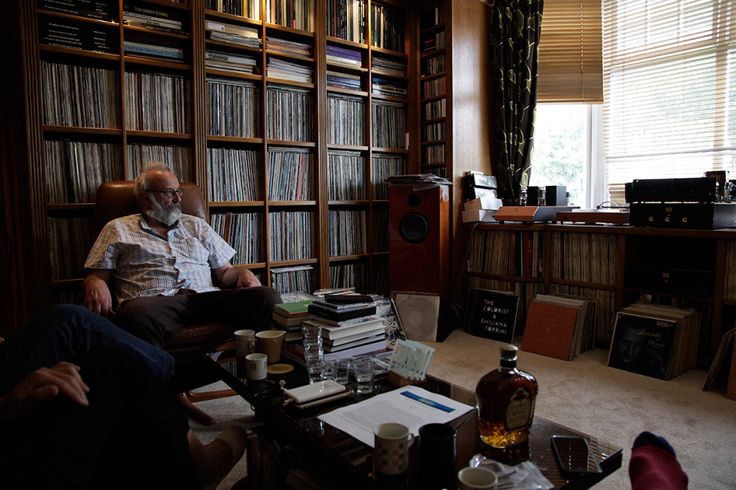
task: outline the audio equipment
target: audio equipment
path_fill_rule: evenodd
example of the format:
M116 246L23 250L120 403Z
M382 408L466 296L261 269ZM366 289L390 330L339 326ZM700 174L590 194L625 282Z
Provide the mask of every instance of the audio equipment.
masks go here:
M716 177L696 177L691 178L647 179L636 179L625 185L625 198L627 203L646 202L689 202L710 203L717 200Z
M390 290L396 291L433 293L445 300L448 296L449 291L450 251L450 209L449 186L444 184L398 185L392 183L389 187L389 267Z
M736 226L736 203L714 203L631 203L630 208L630 223L635 226L643 226L667 228L696 229L705 229L728 228Z
M536 186L529 186L527 189L527 200L526 205L533 206L566 206L567 204L566 186L556 185L543 186L544 190L544 202L540 204L540 187Z

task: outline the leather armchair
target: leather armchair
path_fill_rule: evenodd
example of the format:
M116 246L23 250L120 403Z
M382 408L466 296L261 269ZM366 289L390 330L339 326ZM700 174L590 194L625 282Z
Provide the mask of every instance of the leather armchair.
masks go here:
M170 339L165 348L179 359L200 356L207 353L234 349L234 342L231 327L221 322L212 322L188 325ZM94 215L95 227L98 233L106 223L116 218L140 212L134 191L135 181L120 181L105 182L98 188ZM211 425L216 421L192 404L193 402L234 395L234 390L227 389L211 392L199 393L185 392L180 395L180 400L187 409L191 417L205 425ZM208 220L204 199L198 187L191 183L182 183L180 187L183 191L181 212Z

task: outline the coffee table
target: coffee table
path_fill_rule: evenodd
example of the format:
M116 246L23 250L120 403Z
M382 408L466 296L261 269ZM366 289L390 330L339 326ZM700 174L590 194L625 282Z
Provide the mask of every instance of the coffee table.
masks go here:
M219 360L218 364L225 382L254 406L256 417L265 423L257 432L258 442L249 447L249 475L259 475L268 480L282 478L287 470L281 461L282 457L276 454L264 455L263 451L293 447L317 469L329 468L330 483L349 482L350 488L391 489L412 488L412 482L416 480L415 467L405 476L397 478L374 478L372 470L372 448L343 432L318 419L320 414L363 399L356 394L333 403L305 410L282 405L278 396L279 381L289 388L305 384L307 379L305 369L297 364L295 371L279 376L271 376L265 381L249 381L239 376L236 362ZM622 448L611 445L594 437L537 416L534 420L529 442L529 458L557 488L572 489L590 488L622 466ZM550 439L553 434L584 436L588 440L590 449L602 468L602 473L570 476L561 473L551 448ZM467 465L471 457L483 450L477 431L477 413L473 410L450 423L457 428L457 470ZM474 406L474 393L436 378L429 378L421 387ZM386 391L395 388L379 380L376 392ZM416 461L417 443L412 447L412 460ZM270 471L256 466L265 462L271 466ZM270 482L261 488L277 487L278 483Z

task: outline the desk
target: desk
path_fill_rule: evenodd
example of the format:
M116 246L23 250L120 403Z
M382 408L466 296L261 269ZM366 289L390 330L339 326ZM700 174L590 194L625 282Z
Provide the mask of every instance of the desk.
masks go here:
M235 362L220 362L224 380L234 389L256 407L257 417L265 421L265 426L259 435L264 438L272 438L282 443L286 441L293 442L301 449L301 453L312 456L321 463L321 468L330 467L330 481L349 481L351 488L382 489L401 489L410 488L415 476L410 472L407 478L374 480L372 476L372 448L318 419L318 415L361 399L356 395L322 406L304 410L272 404L267 400L259 399L257 394L265 389L273 388L276 378L265 382L249 382L237 376ZM622 449L598 440L594 437L560 425L537 416L534 420L530 436L529 447L530 459L557 488L574 489L589 488L620 468L622 463ZM590 447L603 469L601 474L566 477L561 474L550 445L550 439L553 434L581 435L588 439ZM469 459L480 451L481 445L477 430L477 412L473 410L451 423L458 429L457 450L457 469L467 466ZM473 393L438 379L431 378L421 387L471 405L476 404ZM306 382L306 371L298 365L293 372L283 377L287 388L298 386ZM378 381L377 392L386 391L394 388ZM416 460L417 443L412 448L412 460Z

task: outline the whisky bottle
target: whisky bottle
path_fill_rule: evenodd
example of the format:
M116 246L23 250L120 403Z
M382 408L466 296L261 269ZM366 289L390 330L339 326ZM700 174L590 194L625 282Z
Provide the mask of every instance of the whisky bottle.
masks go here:
M485 444L495 449L505 449L528 441L529 428L531 428L538 385L534 375L516 369L518 347L505 343L500 350L500 367L484 375L479 381L476 387L476 395L480 437Z

